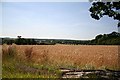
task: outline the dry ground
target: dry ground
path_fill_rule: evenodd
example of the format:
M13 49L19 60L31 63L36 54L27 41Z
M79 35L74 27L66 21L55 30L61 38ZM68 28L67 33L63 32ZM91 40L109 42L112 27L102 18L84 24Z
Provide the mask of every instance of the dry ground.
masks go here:
M24 58L25 60L25 56L32 61L37 64L45 64L43 63L50 65L60 67L64 67L68 66L70 67L75 66L79 67L94 68L110 68L114 69L119 66L118 63L118 56L120 56L120 52L118 50L118 46L114 45L115 46L108 45L110 46L106 45L16 45L19 57Z

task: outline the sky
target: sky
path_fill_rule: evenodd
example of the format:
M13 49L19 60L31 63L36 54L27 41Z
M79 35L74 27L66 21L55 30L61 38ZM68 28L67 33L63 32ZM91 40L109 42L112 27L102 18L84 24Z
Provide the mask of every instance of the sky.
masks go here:
M113 20L113 19L106 16L100 19L99 21L92 18L91 18L89 10L91 3L89 2L4 2L0 3L0 15L2 15L2 19L0 22L0 23L2 26L2 30L0 30L0 36L7 37L11 37L15 38L20 35L21 36L24 38L33 38L56 39L68 39L83 40L87 40L94 39L96 35L101 34L110 33L113 31L118 31L117 22L118 21Z

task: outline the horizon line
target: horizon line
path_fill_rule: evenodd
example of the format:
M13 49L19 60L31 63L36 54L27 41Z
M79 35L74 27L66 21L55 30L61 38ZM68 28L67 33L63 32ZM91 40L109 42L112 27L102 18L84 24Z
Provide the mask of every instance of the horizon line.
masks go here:
M62 40L91 40L95 38L89 39L80 39L68 38L43 38L31 37L22 37L20 38L31 39L49 39ZM3 36L1 37L0 35L0 38L12 38L17 39L17 37L13 37Z

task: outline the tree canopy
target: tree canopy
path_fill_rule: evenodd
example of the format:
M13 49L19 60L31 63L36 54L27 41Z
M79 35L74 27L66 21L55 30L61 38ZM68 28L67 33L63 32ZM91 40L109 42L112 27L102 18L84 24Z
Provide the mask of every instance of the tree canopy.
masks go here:
M110 17L114 19L114 20L118 20L118 27L120 27L120 1L116 2L111 2L113 1L109 2L104 2L106 1L102 2L96 1L97 2L93 2L92 5L89 10L91 13L91 17L97 20L98 20L102 17L105 16L105 15ZM92 1L93 0L91 0L91 1Z

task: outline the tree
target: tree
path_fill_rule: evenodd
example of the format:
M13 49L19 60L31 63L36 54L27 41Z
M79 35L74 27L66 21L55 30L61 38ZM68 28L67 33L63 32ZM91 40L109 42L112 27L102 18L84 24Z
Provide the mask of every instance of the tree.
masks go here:
M99 1L101 0L98 0L97 2L93 2L92 5L89 10L91 13L91 17L97 20L98 20L102 17L106 15L114 19L114 20L118 20L118 27L120 27L120 1L116 2L111 2L113 1L109 2L104 2L106 1L102 2L98 2ZM91 1L93 0L89 0Z
M101 33L100 35L98 35L94 38L96 39L98 39L102 38L102 37Z
M21 37L21 36L17 36L19 40Z
M17 36L17 38L15 42L16 44L20 45L21 43L21 38L22 40L21 36Z

